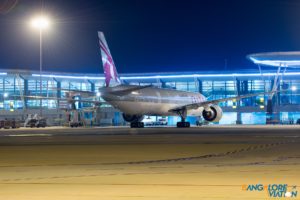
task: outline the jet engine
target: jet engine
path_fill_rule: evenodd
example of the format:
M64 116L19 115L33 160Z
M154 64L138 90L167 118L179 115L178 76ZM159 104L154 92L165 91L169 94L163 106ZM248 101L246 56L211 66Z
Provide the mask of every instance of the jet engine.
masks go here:
M142 115L132 115L123 113L123 117L125 121L132 123L133 122L141 122L143 120L144 116Z
M205 107L202 113L203 118L207 121L210 122L217 122L222 118L223 112L221 108L217 105L211 105L210 107L206 108Z

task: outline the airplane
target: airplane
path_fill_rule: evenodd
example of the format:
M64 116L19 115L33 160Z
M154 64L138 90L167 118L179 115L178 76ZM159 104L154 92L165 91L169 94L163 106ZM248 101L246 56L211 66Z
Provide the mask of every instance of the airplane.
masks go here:
M208 122L219 122L223 114L222 108L218 104L222 102L230 101L262 95L272 95L277 92L275 86L270 92L266 92L236 96L227 98L213 100L209 100L203 95L199 93L183 91L166 88L160 88L149 85L142 86L134 85L128 85L123 83L119 76L103 32L98 32L99 43L105 79L105 87L99 88L98 92L105 101L106 103L99 101L80 99L75 99L75 96L82 95L87 97L96 96L95 92L90 91L70 90L66 90L68 94L66 98L35 96L22 96L28 98L40 99L67 100L72 106L76 102L82 102L91 103L99 106L107 103L111 105L122 112L123 117L125 121L130 123L130 128L143 128L144 124L142 121L145 116L179 116L182 120L176 123L178 128L186 128L190 127L190 123L186 120L187 116L201 116Z
M115 108L123 112L123 117L126 122L129 122L132 128L143 128L144 124L142 121L145 115L158 116L178 116L182 119L177 123L177 127L182 128L190 127L190 123L186 120L187 116L202 116L207 122L218 122L222 117L223 112L221 108L218 104L222 102L237 100L250 97L268 94L273 94L275 91L238 96L214 100L209 100L203 95L199 93L175 90L175 89L158 88L150 85L145 86L127 85L123 83L119 76L103 32L98 32L99 42L105 78L105 88L99 88L100 95L104 100Z

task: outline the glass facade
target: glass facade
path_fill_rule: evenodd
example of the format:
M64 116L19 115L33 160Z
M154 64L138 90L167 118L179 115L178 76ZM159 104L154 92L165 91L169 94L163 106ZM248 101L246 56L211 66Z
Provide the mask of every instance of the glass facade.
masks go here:
M0 75L0 110L8 110L12 111L26 109L36 109L40 107L40 100L26 97L27 96L40 96L56 98L67 98L66 91L74 90L91 91L96 91L105 85L103 75L91 75L90 79L88 75L77 74L73 76L68 75L55 77L55 75L51 74L42 78L42 92L40 89L40 77L34 76L30 72L18 73L8 72L7 75ZM127 74L123 74L122 77L126 84L141 85L153 85L159 87L194 92L200 92L209 99L216 99L232 97L238 95L242 95L269 91L273 86L274 81L274 76L260 76L260 74L248 76L237 76L232 72L232 76L227 75L223 77L218 74L211 74L211 76L202 76L194 77L194 74L179 75L175 73L162 76L150 74ZM234 124L237 120L241 120L245 124L263 124L266 120L266 109L268 100L268 96L263 95L247 99L243 99L237 102L231 101L219 104L224 108L224 115L219 124ZM290 75L284 77L280 82L280 89L285 91L276 94L273 100L276 112L277 112L281 121L296 120L300 118L300 111L298 110L300 105L300 76L294 76ZM52 99L44 100L42 102L43 109L57 109L68 102L59 101ZM75 105L78 107L92 107L88 102ZM169 118L169 123L177 121L177 118ZM189 119L192 121L196 119Z

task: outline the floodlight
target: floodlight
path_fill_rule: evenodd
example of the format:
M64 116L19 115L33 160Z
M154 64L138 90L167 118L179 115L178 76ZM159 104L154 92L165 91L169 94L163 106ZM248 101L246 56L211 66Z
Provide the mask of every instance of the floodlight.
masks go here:
M31 26L34 28L41 30L43 30L48 28L50 24L50 22L48 18L44 16L38 16L40 17L33 18L31 21Z

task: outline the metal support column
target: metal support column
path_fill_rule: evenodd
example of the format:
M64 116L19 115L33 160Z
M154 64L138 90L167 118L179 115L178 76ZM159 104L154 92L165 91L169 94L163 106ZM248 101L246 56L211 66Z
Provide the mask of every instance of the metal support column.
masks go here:
M240 109L240 100L237 100L236 103L236 107L237 117L236 124L242 124L242 121ZM236 80L236 84L237 94L238 96L242 94L243 92L243 90L241 86L242 86L241 83L241 81L237 79Z
M274 108L274 104L276 104L276 100L272 97L274 97L275 93L269 95L267 103L267 109L266 124L270 124L279 123L279 114L277 111L275 114L277 115L274 115ZM272 90L270 91L275 91L277 90L280 83L280 73L282 65L280 64L277 71L276 76L275 75L274 80L271 81L271 86Z

